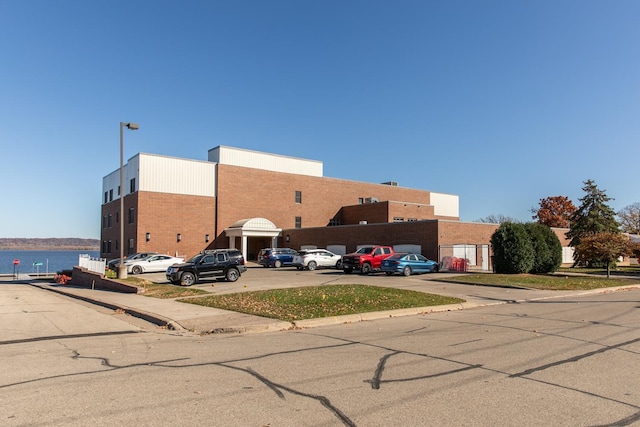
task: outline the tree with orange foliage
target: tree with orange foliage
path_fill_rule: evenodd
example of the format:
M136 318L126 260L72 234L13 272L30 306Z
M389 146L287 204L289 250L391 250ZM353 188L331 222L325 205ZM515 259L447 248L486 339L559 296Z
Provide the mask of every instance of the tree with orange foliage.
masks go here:
M540 206L537 210L534 208L530 211L536 214L531 217L539 223L549 227L564 228L570 228L570 218L577 209L570 199L565 196L552 196L540 200Z
M610 266L620 257L633 255L633 247L628 236L621 233L611 232L600 232L583 237L575 248L576 253L583 259L596 260L601 263L606 264L608 279L610 276Z

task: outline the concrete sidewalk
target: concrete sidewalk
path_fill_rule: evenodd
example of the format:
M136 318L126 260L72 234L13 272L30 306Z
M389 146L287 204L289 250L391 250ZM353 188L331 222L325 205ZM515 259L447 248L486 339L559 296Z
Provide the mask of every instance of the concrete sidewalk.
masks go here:
M240 333L261 332L305 328L402 316L459 310L499 304L515 303L556 298L570 297L628 289L640 289L640 285L582 291L548 291L448 283L425 280L412 283L405 281L407 289L461 298L467 302L453 305L420 307L416 308L383 311L289 322L185 303L169 299L165 300L136 294L128 294L49 283L41 283L31 280L11 281L26 284L115 310L122 310L131 315L170 329L201 334L222 333Z

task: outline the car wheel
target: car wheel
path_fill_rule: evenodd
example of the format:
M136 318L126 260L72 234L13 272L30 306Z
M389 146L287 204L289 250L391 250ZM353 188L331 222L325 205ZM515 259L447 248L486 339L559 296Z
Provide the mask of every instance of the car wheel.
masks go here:
M317 267L317 265L315 261L310 261L307 267L309 271L312 271L316 269Z
M141 267L136 265L132 267L132 274L140 274L142 273L142 269Z
M435 265L431 267L430 272L433 273L438 272L439 270L438 265Z
M403 275L406 276L410 276L412 272L411 268L409 266L405 266L403 270Z
M369 274L372 270L371 265L367 263L366 263L362 265L361 274L365 275Z
M303 267L299 266L297 266L296 269L300 271L301 270L303 270Z
M238 270L234 268L229 268L226 273L225 277L227 281L232 282L233 282L237 281L240 276L240 274Z
M393 273L391 272L385 272L386 275L389 276L393 275Z
M353 270L352 268L346 268L342 271L346 274L351 274Z
M170 282L174 285L180 285L180 281L172 281Z
M342 264L341 260L338 260L336 263L335 267L336 269L340 269L342 268Z
M190 272L186 272L181 275L180 282L182 286L189 286L193 285L196 281L196 278L194 274Z
M276 268L280 268L282 266L282 262L280 260L276 260L274 264L275 269Z

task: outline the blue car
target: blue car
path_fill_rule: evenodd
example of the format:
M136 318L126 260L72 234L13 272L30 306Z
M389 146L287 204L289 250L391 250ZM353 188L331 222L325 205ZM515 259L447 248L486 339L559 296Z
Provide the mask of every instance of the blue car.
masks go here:
M381 271L385 272L387 275L391 275L395 273L399 273L409 277L412 274L418 274L430 272L436 272L439 270L439 266L438 262L428 259L420 254L404 253L397 253L382 261L381 267Z
M297 252L296 250L288 248L267 248L260 250L258 256L258 263L264 267L273 267L278 268L284 265L292 265L293 259Z

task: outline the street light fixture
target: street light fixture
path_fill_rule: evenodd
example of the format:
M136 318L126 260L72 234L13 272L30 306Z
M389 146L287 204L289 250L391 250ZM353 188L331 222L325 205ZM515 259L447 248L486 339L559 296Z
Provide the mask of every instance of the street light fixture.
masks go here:
M124 263L124 208L124 196L125 194L124 187L124 126L131 130L139 130L139 124L130 122L128 123L120 122L120 263L118 269L118 278L123 279L127 278L127 269Z

